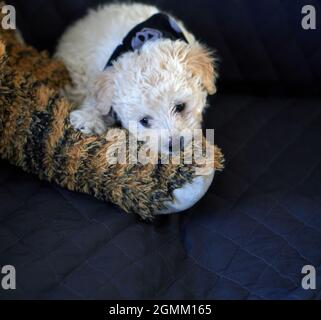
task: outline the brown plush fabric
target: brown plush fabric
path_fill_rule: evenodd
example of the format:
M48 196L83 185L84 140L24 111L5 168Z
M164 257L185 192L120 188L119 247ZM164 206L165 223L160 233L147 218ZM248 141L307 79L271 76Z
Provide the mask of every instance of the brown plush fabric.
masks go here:
M73 106L58 93L69 80L68 73L63 64L56 60L50 59L46 53L39 53L35 49L18 43L13 32L0 29L0 156L28 172L35 174L41 178L57 184L68 189L90 194L101 200L110 201L128 212L138 213L143 219L151 219L155 211L163 209L165 201L172 201L172 191L195 177L195 167L191 165L173 165L111 164L107 163L107 152L111 152L111 148L121 144L121 132L128 134L124 129L110 129L115 131L115 141L107 141L104 136L88 136L74 130L69 123L69 113ZM219 149L215 147L214 167L218 170L222 169L223 158ZM128 151L126 156L128 160Z

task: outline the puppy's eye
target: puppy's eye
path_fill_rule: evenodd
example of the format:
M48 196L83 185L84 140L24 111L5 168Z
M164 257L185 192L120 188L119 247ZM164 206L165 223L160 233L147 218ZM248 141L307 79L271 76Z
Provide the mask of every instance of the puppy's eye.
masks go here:
M150 127L150 122L151 118L149 117L145 117L141 119L140 122L140 123L143 127L148 128Z
M179 104L175 105L175 112L180 113L184 111L186 107L186 104L184 103Z

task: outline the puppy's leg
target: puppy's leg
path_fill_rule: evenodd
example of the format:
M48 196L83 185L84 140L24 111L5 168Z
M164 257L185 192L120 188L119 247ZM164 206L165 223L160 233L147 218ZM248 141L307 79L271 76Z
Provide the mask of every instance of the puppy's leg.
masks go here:
M100 134L104 133L107 129L107 123L104 118L100 111L95 108L96 103L95 99L91 97L87 97L79 109L71 112L70 117L70 122L73 127L78 130L86 134Z

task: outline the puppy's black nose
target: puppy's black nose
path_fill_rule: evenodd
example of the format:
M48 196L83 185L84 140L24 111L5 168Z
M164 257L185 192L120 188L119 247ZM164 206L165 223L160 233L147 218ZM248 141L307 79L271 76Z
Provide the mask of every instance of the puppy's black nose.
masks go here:
M183 151L184 151L184 137L180 137L180 150Z

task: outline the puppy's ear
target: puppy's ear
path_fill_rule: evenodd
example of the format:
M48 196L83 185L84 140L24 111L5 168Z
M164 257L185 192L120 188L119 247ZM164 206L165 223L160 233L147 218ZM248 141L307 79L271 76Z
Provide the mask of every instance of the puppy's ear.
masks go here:
M218 76L216 69L216 61L212 52L204 46L198 43L194 43L191 47L186 57L187 68L189 68L194 76L200 76L203 86L207 90L208 94L212 95L216 93L216 87L215 83Z
M97 103L96 108L102 113L100 114L106 115L109 113L112 106L112 102L114 93L114 68L112 67L108 67L107 69L103 71L101 75L99 75L94 85L94 95Z

